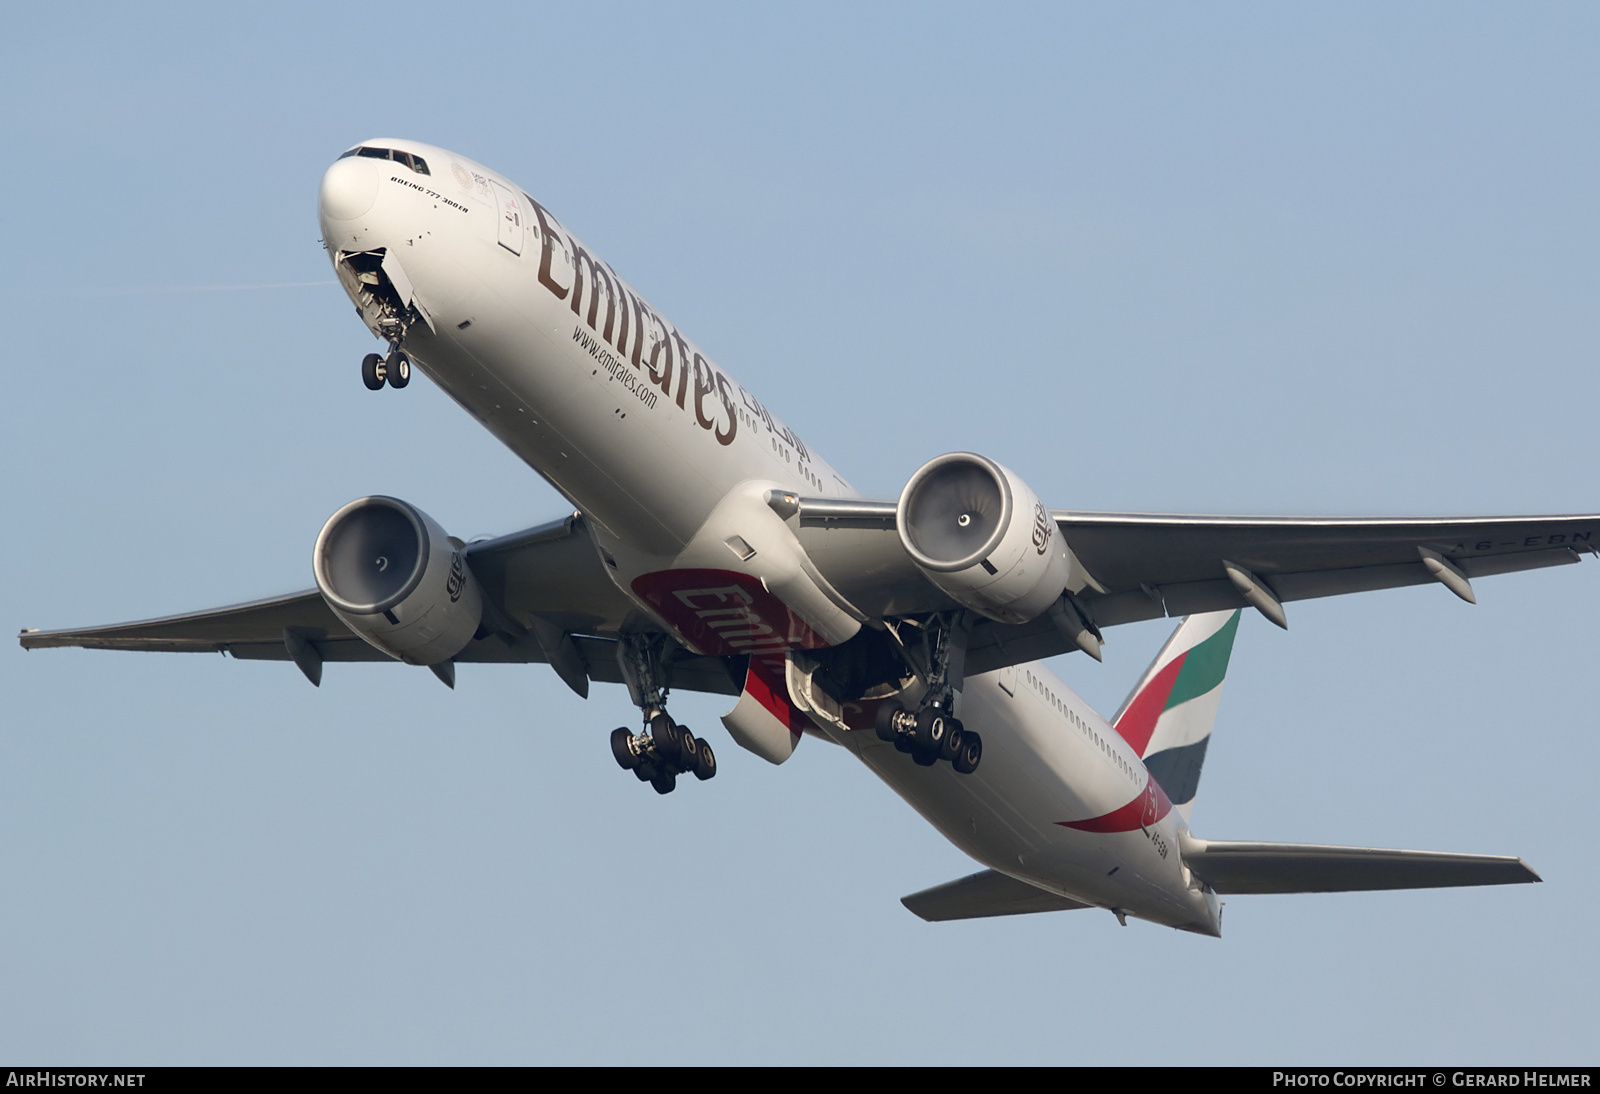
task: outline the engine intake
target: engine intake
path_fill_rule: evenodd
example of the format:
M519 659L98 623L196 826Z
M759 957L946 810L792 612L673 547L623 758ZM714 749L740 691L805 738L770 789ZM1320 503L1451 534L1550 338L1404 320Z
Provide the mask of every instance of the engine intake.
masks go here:
M1037 616L1057 600L1072 578L1070 554L1044 504L1018 476L994 461L971 453L950 453L929 461L911 477L898 502L897 521L901 544L928 579L962 605L989 618L1006 623L1023 623Z
M322 528L313 553L316 584L332 610L362 639L392 657L417 665L434 665L451 660L471 641L482 619L482 596L459 541L452 540L436 522L415 507L392 497L374 496L354 500L337 511Z

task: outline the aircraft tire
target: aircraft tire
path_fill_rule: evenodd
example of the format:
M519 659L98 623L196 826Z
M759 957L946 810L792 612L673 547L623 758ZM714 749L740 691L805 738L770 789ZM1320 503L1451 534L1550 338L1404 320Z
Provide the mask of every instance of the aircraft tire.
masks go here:
M919 749L937 754L949 730L949 720L940 711L930 708L926 708L918 712L914 737L914 742Z
M697 779L705 781L714 777L717 772L717 765L714 752L710 744L701 738L698 744L693 772Z
M884 742L893 743L897 740L898 735L892 721L893 716L904 708L895 700L884 700L879 705L875 718L875 728L877 737Z
M963 774L972 774L977 768L982 758L982 739L978 733L964 730L962 744L959 752L952 761L952 765L957 772Z
M662 771L650 779L651 784L658 794L663 795L671 793L675 789L676 781L676 775L670 771Z
M960 721L956 719L949 719L947 730L938 750L938 759L953 762L959 755L963 746L965 734L964 729Z
M678 747L678 758L676 766L686 773L692 772L696 769L698 762L698 752L702 743L687 727L679 726L675 728Z
M913 760L918 766L930 767L938 763L939 755L935 750L920 748L914 748L911 753Z
M409 358L403 351L395 350L390 353L385 361L387 382L392 387L396 389L404 388L409 382L411 375L411 364Z
M681 752L680 745L680 731L670 717L664 714L658 714L651 719L650 728L658 758L664 765L674 765L679 761Z
M376 391L381 389L384 385L387 371L385 367L383 357L375 353L370 353L363 358L361 367L362 377L365 386L370 390Z
M630 747L630 742L633 735L628 729L620 727L610 734L610 744L613 756L617 763L625 770L632 770L638 766L639 758Z

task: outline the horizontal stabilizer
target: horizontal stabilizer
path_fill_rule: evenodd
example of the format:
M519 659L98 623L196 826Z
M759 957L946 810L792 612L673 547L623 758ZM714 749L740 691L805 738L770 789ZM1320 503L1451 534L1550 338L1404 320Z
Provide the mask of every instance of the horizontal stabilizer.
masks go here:
M1181 846L1185 864L1219 894L1336 892L1509 884L1538 882L1543 880L1518 857L1284 843L1204 841L1185 838Z
M906 896L901 901L914 915L931 922L1080 909L1089 905L1063 897L992 870L985 870L974 874Z

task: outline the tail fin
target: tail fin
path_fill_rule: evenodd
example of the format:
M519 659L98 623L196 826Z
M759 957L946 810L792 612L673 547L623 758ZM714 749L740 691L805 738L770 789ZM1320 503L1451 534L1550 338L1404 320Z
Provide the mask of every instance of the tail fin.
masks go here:
M1182 621L1123 704L1113 722L1114 728L1137 750L1149 770L1185 821L1189 819L1241 612L1236 610L1192 615Z

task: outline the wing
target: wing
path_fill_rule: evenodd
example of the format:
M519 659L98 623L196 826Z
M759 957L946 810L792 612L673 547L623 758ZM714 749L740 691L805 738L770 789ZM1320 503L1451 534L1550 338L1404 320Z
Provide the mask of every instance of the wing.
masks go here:
M1104 513L1057 511L1053 515L1067 542L1094 580L1076 596L1080 610L1098 628L1147 619L1250 606L1267 613L1295 600L1438 581L1470 599L1472 578L1577 562L1580 550L1599 554L1600 515L1480 518L1283 518ZM550 663L575 690L586 691L587 681L622 682L613 651L622 623L645 626L628 598L611 582L578 514L562 520L468 546L468 560L485 591L490 617L457 662ZM108 649L224 652L242 659L295 660L311 677L310 661L381 661L387 658L344 627L315 590L230 607L118 625L55 631L25 630L19 638L26 649L67 646ZM919 572L898 542L894 502L800 498L795 524L804 548L834 588L868 615L883 618L949 610L958 606ZM965 671L979 673L1078 649L1049 614L1017 627L980 620L971 631ZM744 666L680 650L673 664L673 687L737 695Z
M456 658L455 662L550 663L573 689L586 694L588 681L623 683L615 655L616 637L624 621L641 626L633 605L611 582L577 514L566 519L468 546L467 559L486 596L486 620L479 633ZM60 647L175 652L220 652L239 659L295 661L314 683L320 682L322 662L387 661L392 659L358 637L330 610L319 591L311 590L222 608L122 624L50 631L24 629L19 638L24 649ZM681 648L671 662L673 688L737 695L744 680L743 658L698 657Z
M1079 609L1099 628L1147 619L1245 607L1283 616L1284 602L1436 582L1469 599L1473 578L1581 561L1579 551L1600 555L1600 514L1474 518L1354 518L1209 516L1053 511L1052 515L1070 548L1094 581L1076 596ZM867 613L882 616L947 610L957 605L923 578L898 543L894 502L801 498L797 518L802 541L826 578ZM1016 627L980 621L968 642L967 671L976 673L1077 649L1048 615Z
M1104 590L1093 597L1093 611L1102 625L1252 605L1223 563L1229 563L1262 580L1279 602L1438 582L1454 586L1425 560L1432 554L1466 579L1577 562L1581 551L1600 554L1600 515L1463 518L1417 518L1223 517L1058 511L1052 515L1075 553Z
M357 637L331 612L317 589L306 591L230 606L161 618L85 628L44 631L31 628L22 630L19 643L26 649L69 647L120 650L181 652L220 652L247 659L289 659L283 633L296 631L316 642L324 661L383 661L389 658Z

